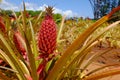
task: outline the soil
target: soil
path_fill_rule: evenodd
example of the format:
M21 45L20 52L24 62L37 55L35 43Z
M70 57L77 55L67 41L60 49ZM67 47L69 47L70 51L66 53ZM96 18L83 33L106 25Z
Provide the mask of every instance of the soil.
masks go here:
M120 48L116 48L102 47L95 47L94 49L93 47L91 54L96 54L102 52L109 49L112 49L110 50L105 54L102 55L95 60L88 68L88 72L96 68L109 64L120 64ZM120 80L120 75L114 75L116 76L111 76L106 78L100 79L98 80ZM108 70L111 68L107 68ZM117 67L119 67L118 65Z

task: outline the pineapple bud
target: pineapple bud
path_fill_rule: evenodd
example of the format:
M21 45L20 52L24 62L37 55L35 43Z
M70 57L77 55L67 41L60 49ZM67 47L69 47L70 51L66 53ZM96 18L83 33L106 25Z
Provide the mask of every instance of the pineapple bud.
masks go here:
M4 32L6 31L4 22L2 17L0 15L0 29L3 33Z
M52 54L56 48L56 40L57 34L56 29L56 25L55 21L54 21L52 16L53 14L52 15L53 8L48 6L49 7L47 7L45 12L46 12L44 20L42 21L38 36L38 45L39 49L42 54L43 57L47 58L49 55L50 54Z
M25 41L22 36L19 32L19 31L14 30L16 31L14 31L13 40L15 45L17 49L22 55L25 60L27 60L27 55L25 47L23 42L25 42Z

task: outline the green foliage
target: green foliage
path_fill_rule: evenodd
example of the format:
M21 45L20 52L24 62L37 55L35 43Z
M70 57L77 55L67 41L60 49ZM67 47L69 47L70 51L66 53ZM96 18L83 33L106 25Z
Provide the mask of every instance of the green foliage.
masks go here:
M57 24L61 22L62 18L62 15L58 13L53 15L54 19L55 20Z
M17 16L20 16L21 13L19 12L15 12Z
M28 14L32 15L31 16L31 17L39 15L41 12L42 11L37 11L27 10Z

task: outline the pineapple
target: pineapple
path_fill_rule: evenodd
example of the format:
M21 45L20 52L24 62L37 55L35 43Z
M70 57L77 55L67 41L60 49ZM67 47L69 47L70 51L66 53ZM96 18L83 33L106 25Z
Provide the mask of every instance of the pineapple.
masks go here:
M51 54L53 53L56 48L56 40L57 34L56 29L56 25L55 20L54 22L52 15L53 17L53 12L52 14L53 10L53 7L48 6L45 11L45 15L44 19L41 24L40 31L39 29L38 42L38 46L42 57L46 58Z
M0 16L0 30L5 33L6 31L5 24L2 16Z
M26 61L27 59L27 54L24 44L23 46L23 42L25 42L24 38L22 36L18 30L14 30L13 41L17 49L21 54Z

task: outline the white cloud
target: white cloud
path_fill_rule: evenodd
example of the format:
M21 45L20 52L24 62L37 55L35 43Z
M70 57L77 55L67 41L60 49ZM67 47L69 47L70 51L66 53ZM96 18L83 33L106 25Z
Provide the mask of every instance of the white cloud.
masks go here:
M0 8L7 10L13 10L17 11L21 10L21 9L23 6L22 7L23 3L22 3L19 5L15 5L11 3L6 1L7 0L3 0L1 4L0 2ZM26 9L29 10L36 10L37 8L36 4L25 2Z
M17 10L20 9L16 6L10 3L5 0L2 0L2 3L0 3L0 8L7 10Z
M43 4L43 5L38 7L37 10L43 10L44 12L45 8L45 7L49 6L45 4Z
M3 0L2 3L0 3L0 8L5 9L5 10L15 10L15 11L19 11L22 8L20 6L22 6L22 3L20 5L15 5L11 3L6 1L6 0ZM67 17L75 17L75 16L78 16L78 14L73 12L72 10L65 10L64 12L63 10L57 8L56 7L54 8L54 13L59 13L63 15L66 15ZM28 2L25 2L25 5L27 10L43 10L44 12L45 8L47 5L45 4L41 6L37 6L37 4L34 4L34 3L28 3ZM18 7L19 6L19 7Z
M71 11L71 10L67 10L62 13L66 15L69 17L77 17L78 15L78 14Z
M54 13L59 13L63 14L63 11L61 9L55 8L54 9Z
M54 13L59 13L63 15L66 15L68 17L74 17L78 16L78 14L73 12L72 10L66 10L64 11L60 9L56 8L55 7Z
M78 16L78 14L73 12L72 10L66 10L64 11L55 7L54 8L54 13L59 13L63 15L66 15L68 17L74 17ZM44 12L45 8L45 7L49 6L45 4L36 9L37 10L43 10Z
M26 9L29 10L36 10L38 8L36 4L32 3L25 2Z

